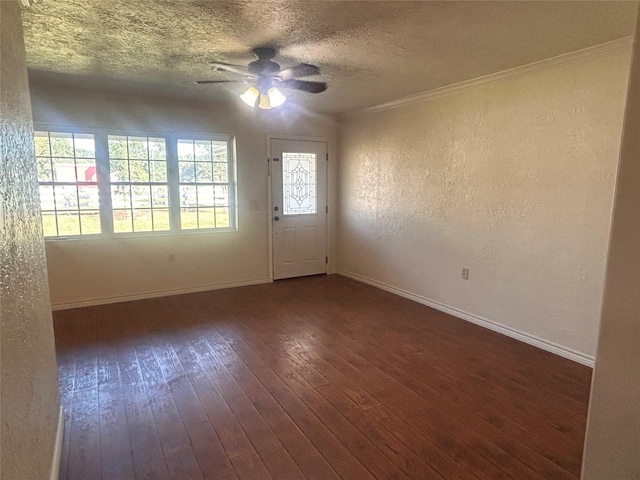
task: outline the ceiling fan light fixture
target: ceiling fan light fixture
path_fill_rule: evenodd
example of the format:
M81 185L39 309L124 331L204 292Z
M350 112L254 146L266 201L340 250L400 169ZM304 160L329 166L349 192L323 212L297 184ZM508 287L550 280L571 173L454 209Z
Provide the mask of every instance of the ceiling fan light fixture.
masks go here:
M260 92L254 87L249 87L240 97L244 103L251 107L255 107L259 97L261 97Z
M272 60L276 55L276 50L271 47L259 47L252 50L257 59L246 66L234 65L221 62L210 63L215 71L229 72L244 76L244 80L196 80L196 84L215 84L232 82L239 83L247 83L251 85L240 97L244 103L253 108L258 108L264 110L280 107L286 102L287 98L275 85L285 88L313 94L324 92L327 88L327 83L298 79L302 77L312 76L320 74L320 70L317 66L305 63L301 63L282 70L279 64ZM23 0L27 1L41 1L39 0Z
M282 105L286 101L286 97L275 87L271 87L268 91L268 96L269 102L271 107L278 107Z
M265 110L271 109L272 107L269 96L262 93L260 93L260 95L258 103L258 108Z

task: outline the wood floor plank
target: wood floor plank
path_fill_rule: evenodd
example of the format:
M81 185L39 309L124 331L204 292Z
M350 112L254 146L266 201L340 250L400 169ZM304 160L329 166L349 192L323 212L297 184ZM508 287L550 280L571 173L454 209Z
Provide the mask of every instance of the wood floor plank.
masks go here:
M249 453L231 458L231 462L239 478L247 480L273 480L273 478L265 466L260 458L255 452Z
M123 396L127 421L127 428L133 461L135 478L154 479L168 479L169 475L145 385L134 343L129 328L129 317L134 317L135 313L127 309L131 305L123 304L116 304L105 308L113 309L111 314L114 324L114 328L120 332L122 336L121 340L116 345L119 368L120 386Z
M205 480L233 480L237 478L223 447L214 430L208 420L200 423L193 423L186 425L187 432L197 458L202 473Z
M203 365L191 345L192 340L199 337L194 332L192 338L186 334L178 324L174 324L173 329L172 341L175 351L189 378L199 401L210 423L214 429L228 457L240 455L252 452L253 447L245 432L210 376L207 365ZM170 310L177 307L172 304L164 305Z
M440 475L392 435L337 389L332 384L315 389L322 396L369 440L377 448L412 479L429 479L442 480L442 476Z
M421 404L427 404L415 412L420 415L432 425L439 429L447 432L463 444L477 453L513 478L528 478L542 480L544 477L528 466L520 459L525 450L516 442L512 442L506 436L500 438L502 444L498 446L493 442L489 430L482 428L479 433L461 419L450 416L447 411L431 406L430 402L421 399ZM503 450L506 445L507 451Z
M348 451L336 437L295 394L276 373L249 348L239 351L232 350L251 368L253 372L283 409L291 417L329 463L345 458L350 455ZM220 354L224 356L231 355L229 361L233 362L233 356L228 349L225 353ZM224 348L220 342L218 348ZM224 337L220 337L221 342Z
M261 455L261 459L274 479L303 480L306 478L286 450L284 448L265 453Z
M206 416L184 368L174 349L171 336L165 333L175 326L168 317L168 311L162 308L157 300L153 299L146 302L148 314L140 316L149 335L149 339L152 345L158 364L172 396L184 424L200 423L205 420Z
M361 434L353 427L334 409L329 406L319 405L317 401L322 399L309 387L306 391L305 402L311 410L331 431L335 432L344 444L351 447L350 450L370 467L379 472L382 478L406 478L399 469L385 459L379 456L379 451ZM274 381L273 373L262 363L245 350L243 358L245 361L259 377L262 371L262 380L268 388L270 384L278 385L278 381ZM276 388L273 393L276 398L282 393ZM319 442L316 446L322 451L325 443ZM310 427L303 424L301 428L308 431ZM279 403L289 403L290 397ZM301 420L305 422L307 418Z
M366 469L362 463L352 456L334 463L333 466L343 480L375 480L375 477Z
M192 389L183 372L181 377L172 376L171 381L167 380L160 356L156 347L145 323L144 317L150 312L146 308L149 302L141 302L136 307L134 321L129 324L133 337L137 356L146 390L150 408L170 478L199 479L203 478L194 452L184 426L183 415L177 407L171 383L181 379L186 380L180 383L184 390ZM194 394L191 403L186 407L188 412L195 412L196 417L191 423L206 420L200 404Z
M219 350L216 344L218 340L217 333L212 329L201 329L194 326L194 331L198 332L199 338L193 344L193 348L200 361L208 366L209 373L214 380L227 404L243 428L258 454L281 448L282 446L274 433L229 372L219 357Z
M267 284L54 312L54 323L61 398L66 420L59 479L202 479L239 480L255 478L280 480L401 479L501 480L506 478L577 480L582 456L591 370L585 367L418 304L346 278L334 275L285 280Z
M134 480L134 470L126 419L125 402L120 385L117 351L112 346L118 339L118 333L114 327L113 320L108 309L99 309L97 316L97 369L99 416L101 470L102 480Z
M134 479L134 470L125 409L125 402L119 389L108 391L102 390L98 392L99 397L100 417L99 423L100 435L100 450L102 479L123 480Z
M60 478L68 478L68 462L70 446L70 434L72 423L73 397L76 372L76 366L78 329L77 322L81 315L80 308L70 310L53 312L53 316L58 370L60 400L64 413L64 425L63 440L61 452L61 463L59 472Z
M549 478L570 480L579 476L579 463L575 458L556 449L553 453L542 455L536 452L535 448L531 448L528 439L535 433L528 429L529 435L510 435L485 420L481 414L476 415L471 411L442 396L429 399L426 404L419 412L429 418L451 419L462 423L473 431L528 467L544 478ZM442 424L451 423L449 421Z
M250 368L242 362L238 362L230 366L230 371L234 376L252 402L267 421L306 478L313 479L337 479L336 474L310 441L258 379Z
M100 440L99 423L99 410L97 389L85 389L74 391L73 404L72 426L70 432L70 447L67 479L72 480L81 480L89 478L98 478L101 474Z
M390 396L382 402L386 407L394 412L407 423L414 426L432 442L464 467L480 478L502 479L513 478L476 451L475 445L466 443L467 436L441 428L416 412L422 405L422 400L412 405L405 396L401 398Z
M365 412L403 443L406 447L410 449L420 458L434 469L444 478L449 479L472 480L479 478L473 475L460 464L454 460L453 456L449 457L446 453L447 448L441 449L419 430L408 424L403 420L385 407L376 407Z
M516 423L495 409L488 412L480 411L477 414L490 424L510 435L521 440L521 442L536 450L540 450L544 451L543 456L555 463L567 471L572 473L578 478L581 468L581 452L574 456L558 448L553 448L547 449L541 447L553 444L544 438L538 436L530 430Z
M544 439L548 443L553 445L557 448L568 453L577 459L581 458L582 454L582 446L572 438L546 422L542 422L538 419L516 408L512 404L503 403L489 408L484 408L478 411L497 413L502 417L516 423L537 436Z
M347 395L364 408L370 408L378 405L378 402L360 385L353 382L341 372L322 358L306 347L294 349L295 342L288 337L280 335L271 335L268 337L263 337L264 341L272 348L285 358L294 361L301 361L309 365L317 371L330 382L342 389ZM378 391L379 387L371 387L371 391Z

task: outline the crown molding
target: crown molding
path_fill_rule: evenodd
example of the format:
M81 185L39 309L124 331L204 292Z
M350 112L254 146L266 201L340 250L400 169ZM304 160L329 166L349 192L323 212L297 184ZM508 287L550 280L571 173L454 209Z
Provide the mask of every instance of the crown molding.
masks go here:
M631 48L633 43L632 36L627 36L620 39L568 53L509 69L437 88L401 98L393 101L343 114L339 117L344 119L393 109L453 94L461 91L480 87L494 82L523 76L554 67Z

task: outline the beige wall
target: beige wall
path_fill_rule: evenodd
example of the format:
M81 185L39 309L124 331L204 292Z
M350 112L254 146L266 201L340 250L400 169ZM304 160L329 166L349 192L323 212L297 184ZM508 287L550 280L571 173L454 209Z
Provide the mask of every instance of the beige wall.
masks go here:
M270 218L267 209L267 134L279 134L336 137L336 123L334 117L303 114L285 108L267 112L255 111L240 105L221 105L83 92L32 85L33 120L61 129L68 125L163 132L220 133L236 135L238 191L238 231L232 232L206 233L101 239L75 239L63 241L47 241L47 255L53 307L129 298L148 295L218 287L250 282L266 281L269 277L268 223ZM334 200L335 162L330 162L330 205ZM251 211L249 205L252 200L259 201L260 211ZM330 228L330 238L334 238L334 228ZM328 256L333 260L332 245ZM335 145L331 141L330 152Z
M436 98L392 109L346 117L340 128L339 203L339 270L398 290L482 324L486 320L515 336L587 363L595 352L606 253L629 59L629 48L485 84ZM470 280L462 280L462 267L470 268Z
M19 5L17 1L0 1L0 142L2 146L0 161L0 357L1 382L0 405L0 477L4 480L29 480L50 478L59 411L57 376L53 333L46 271L45 254L40 222L32 133L30 103Z
M640 275L640 135L640 35L636 27L635 42L626 108L616 190L615 201L599 339L591 395L582 476L583 480L634 480L640 478Z

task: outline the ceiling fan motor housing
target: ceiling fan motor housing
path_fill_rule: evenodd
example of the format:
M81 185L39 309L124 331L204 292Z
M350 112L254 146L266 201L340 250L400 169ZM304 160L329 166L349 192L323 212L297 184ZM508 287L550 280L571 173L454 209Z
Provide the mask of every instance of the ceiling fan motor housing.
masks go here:
M253 50L254 55L259 59L248 64L248 69L252 74L260 76L272 75L280 71L280 65L270 59L275 57L276 53L275 49L267 47L260 47Z

